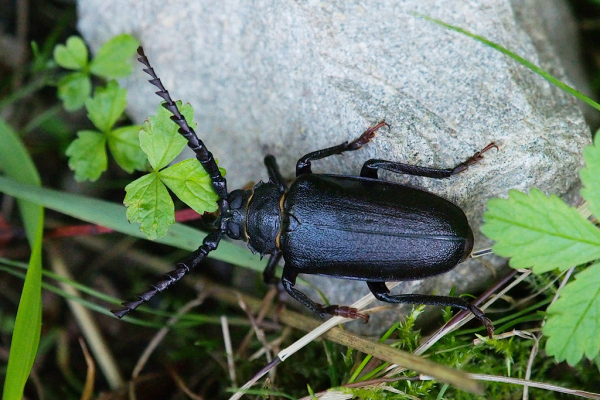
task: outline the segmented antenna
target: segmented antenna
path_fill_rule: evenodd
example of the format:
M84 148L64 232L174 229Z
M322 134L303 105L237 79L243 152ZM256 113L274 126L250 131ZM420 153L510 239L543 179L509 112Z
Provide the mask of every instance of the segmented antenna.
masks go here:
M146 66L144 71L153 78L148 81L160 90L155 93L166 101L161 105L174 114L170 117L179 127L178 132L186 138L189 146L194 152L197 158L210 177L213 187L219 198L219 207L221 211L226 205L227 194L226 181L221 174L213 157L180 112L176 104L171 98L168 92L163 86L160 80L155 73L143 51L141 45L137 51L140 56L138 60ZM223 233L222 229L210 233L205 237L201 246L184 261L177 264L177 268L166 274L166 278L150 287L150 290L138 295L138 300L122 303L123 309L110 311L120 319L125 315L181 279L198 265L209 253L217 248Z
M148 59L144 53L143 49L140 45L137 50L139 55L138 60L147 67L142 70L153 78L148 81L159 89L156 94L166 101L161 105L173 114L170 118L179 126L178 132L186 138L188 142L188 146L193 150L197 158L209 175L214 189L220 199L227 199L227 194L226 181L220 172L218 167L212 155L206 148L203 142L197 136L194 130L188 124L185 118L180 112L176 104L171 98L168 92L164 87L151 66Z

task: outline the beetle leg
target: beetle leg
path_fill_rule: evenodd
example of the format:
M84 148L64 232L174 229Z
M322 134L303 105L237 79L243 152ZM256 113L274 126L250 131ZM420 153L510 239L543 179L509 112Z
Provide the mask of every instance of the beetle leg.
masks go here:
M466 170L470 166L482 160L484 153L492 148L498 149L496 144L492 142L482 150L476 153L464 162L452 168L446 169L442 169L418 166L379 159L372 159L365 162L362 167L360 176L374 179L378 179L378 170L383 169L397 173L440 179L450 177Z
M311 161L325 158L334 155L341 154L347 151L354 151L359 149L368 142L375 136L375 132L383 126L390 126L385 121L381 121L376 125L367 129L366 131L362 133L360 137L350 143L346 142L339 145L324 149L309 153L305 155L297 161L296 170L296 177L304 174L308 174L312 173L311 166Z
M264 163L267 169L268 174L270 181L279 185L279 187L282 192L286 190L287 186L285 181L281 175L276 161L275 157L271 155L267 155L264 160Z
M177 264L177 268L167 274L165 279L151 286L150 290L138 295L138 300L129 302L122 303L123 308L120 310L110 310L116 317L121 318L130 312L149 300L155 295L163 291L178 281L197 266L209 253L217 248L222 235L221 231L213 231L204 238L203 244L184 261Z
M279 281L275 276L275 270L277 265L281 259L283 253L279 252L272 255L271 256L263 273L263 280L267 285L274 284L276 285Z
M494 328L491 322L478 307L458 297L441 296L414 294L391 295L389 290L384 282L371 282L367 281L367 285L375 297L382 302L394 303L422 304L429 305L449 306L469 311L486 327L489 337L493 337Z
M325 318L329 315L333 315L356 319L359 318L363 319L365 323L369 321L369 316L364 314L359 313L357 309L349 307L334 305L326 307L320 304L314 302L306 295L293 287L295 284L298 273L287 266L284 266L282 278L282 283L285 289L290 296L317 314L322 318Z

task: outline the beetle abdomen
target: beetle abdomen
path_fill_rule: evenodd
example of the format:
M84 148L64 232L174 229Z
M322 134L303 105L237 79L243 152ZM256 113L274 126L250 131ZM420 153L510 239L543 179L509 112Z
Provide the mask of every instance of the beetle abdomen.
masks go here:
M425 191L397 184L364 178L346 176L308 174L300 176L285 194L283 228L280 239L280 244L286 263L301 273L320 274L362 280L385 281L418 279L445 272L457 265L472 248L472 233L465 215L459 207L440 197Z

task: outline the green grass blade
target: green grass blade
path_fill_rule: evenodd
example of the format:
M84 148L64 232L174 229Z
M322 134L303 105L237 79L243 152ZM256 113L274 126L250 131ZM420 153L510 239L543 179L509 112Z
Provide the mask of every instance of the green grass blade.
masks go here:
M41 262L43 230L43 208L21 198L18 202L28 240L32 248L32 252L18 309L11 344L6 376L4 384L3 395L3 400L20 400L23 394L24 387L34 362L39 343L41 330ZM17 181L29 183L33 187L38 187L41 183L39 175L25 147L16 132L0 118L0 167L5 174Z
M41 280L42 262L41 258L43 231L43 212L41 210L36 241L34 245L20 300L10 348L9 358L3 394L3 400L22 400L24 387L34 362L39 343L41 331Z
M448 24L442 21L425 15L414 13L413 15L417 16L442 26L448 29L458 32L474 39L506 55L541 76L548 81L559 88L571 94L577 98L598 110L600 110L600 104L599 104L578 91L562 82L541 68L520 56L502 46L483 37L472 33L462 28Z
M42 206L88 222L100 225L131 236L147 239L143 233L139 230L139 226L128 222L125 215L125 207L121 205L70 193L25 184L0 176L0 191L15 197L25 199ZM260 271L264 270L264 262L260 261L259 257L251 254L244 248L223 240L216 251L209 253L212 258ZM169 229L167 236L158 239L154 242L165 244L190 251L196 250L207 233L181 224L174 224Z

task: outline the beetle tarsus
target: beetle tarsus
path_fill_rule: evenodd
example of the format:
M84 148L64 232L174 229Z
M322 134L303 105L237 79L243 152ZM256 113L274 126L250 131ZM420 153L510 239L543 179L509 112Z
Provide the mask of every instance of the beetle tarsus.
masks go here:
M493 148L499 150L498 146L493 142L492 142L481 150L477 152L471 157L464 162L456 166L452 171L452 175L460 173L466 170L471 166L479 162L484 158L483 155L484 153Z
M361 134L361 136L348 144L348 150L357 150L372 140L375 136L376 131L382 127L386 125L390 129L390 125L383 120L376 125L367 129L366 131Z
M490 319L486 317L483 311L476 306L471 304L469 304L468 309L474 316L476 318L484 325L488 333L488 337L492 340L494 333L494 327Z
M352 307L344 306L333 305L323 308L323 312L330 315L339 316L346 318L355 319L363 319L364 323L368 323L370 316L366 314L359 313L357 309Z

